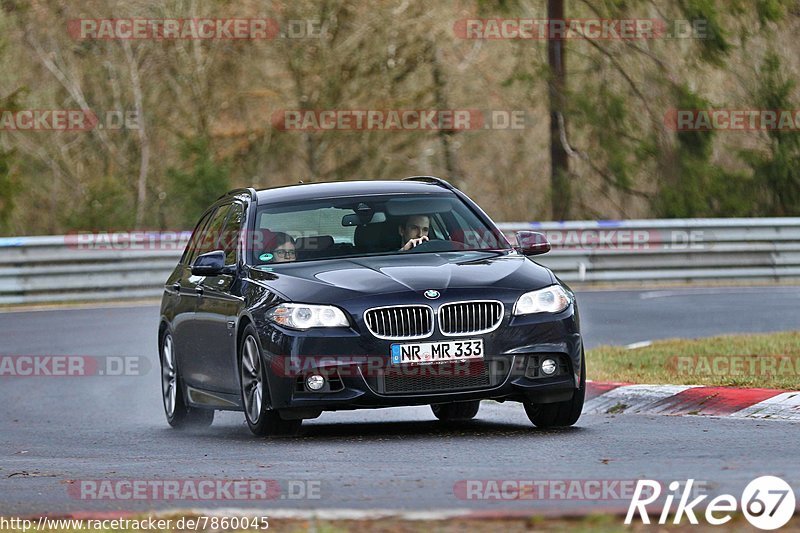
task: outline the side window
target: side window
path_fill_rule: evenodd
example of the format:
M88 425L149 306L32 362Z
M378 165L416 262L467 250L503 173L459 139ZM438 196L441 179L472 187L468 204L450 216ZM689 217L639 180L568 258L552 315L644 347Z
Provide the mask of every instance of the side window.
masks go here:
M435 214L430 217L430 223L429 234L430 238L441 240L445 239L446 232L444 231L445 225L440 214Z
M229 217L220 241L220 247L225 251L225 265L235 265L237 261L237 253L238 245L242 229L242 225L244 218L244 209L243 205L237 203L232 206Z
M487 229L479 230L472 224L465 219L462 214L454 210L452 213L452 218L449 222L455 224L450 233L451 240L457 241L462 243L469 249L494 249L503 247L503 243L498 241L495 235Z
M182 264L189 265L193 262L194 258L198 255L197 252L204 233L205 228L214 211L208 211L200 220L196 226L182 257L181 262Z
M221 249L220 241L222 236L222 232L231 207L230 203L219 207L214 214L203 232L198 242L197 255Z

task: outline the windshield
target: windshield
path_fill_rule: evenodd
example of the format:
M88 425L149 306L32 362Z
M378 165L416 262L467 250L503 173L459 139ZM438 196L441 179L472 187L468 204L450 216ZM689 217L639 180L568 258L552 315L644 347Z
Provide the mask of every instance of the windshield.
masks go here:
M256 265L362 256L478 250L505 250L510 248L508 241L494 228L487 226L467 205L454 195L429 195L391 195L339 198L260 206L256 212L255 229L250 238L250 264Z

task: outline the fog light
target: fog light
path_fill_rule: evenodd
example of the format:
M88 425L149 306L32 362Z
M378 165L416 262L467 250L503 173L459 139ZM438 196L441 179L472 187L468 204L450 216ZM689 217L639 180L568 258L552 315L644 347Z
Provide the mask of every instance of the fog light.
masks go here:
M309 376L306 380L306 385L308 389L314 391L318 391L324 387L325 381L324 377L318 374L314 374Z
M552 375L556 371L557 367L557 363L552 359L545 359L541 364L541 369L543 374L548 375Z

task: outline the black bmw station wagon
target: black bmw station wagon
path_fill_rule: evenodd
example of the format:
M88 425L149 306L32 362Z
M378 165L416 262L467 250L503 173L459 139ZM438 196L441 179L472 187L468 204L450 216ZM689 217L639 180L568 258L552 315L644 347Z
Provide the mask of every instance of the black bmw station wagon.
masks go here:
M361 181L303 184L260 190L238 188L221 197L202 215L180 260L165 285L158 333L164 406L168 422L174 427L211 425L216 410L243 410L248 426L256 436L295 433L303 420L317 417L324 411L430 404L434 416L447 422L475 418L482 400L520 401L535 427L572 426L580 417L585 395L585 365L575 294L548 269L528 257L549 251L550 246L541 233L518 232L513 246L480 207L446 181L431 177L414 177L398 181Z

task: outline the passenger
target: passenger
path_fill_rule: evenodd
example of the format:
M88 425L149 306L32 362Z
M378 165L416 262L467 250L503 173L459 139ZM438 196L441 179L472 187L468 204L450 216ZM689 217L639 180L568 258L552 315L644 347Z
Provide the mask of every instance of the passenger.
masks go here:
M426 215L410 215L403 223L398 226L398 231L404 244L400 251L407 251L425 242L429 241L430 217Z
M273 232L266 240L264 251L259 257L260 261L277 263L286 262L291 262L296 260L295 240L288 234L281 232Z

